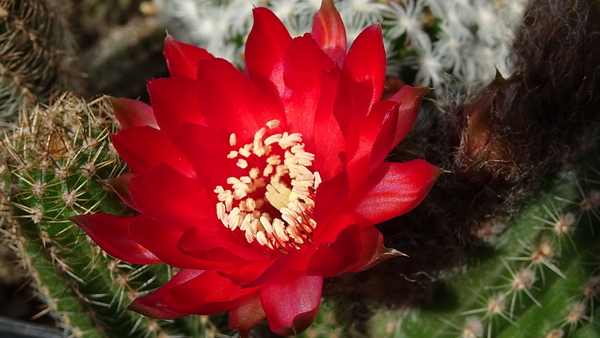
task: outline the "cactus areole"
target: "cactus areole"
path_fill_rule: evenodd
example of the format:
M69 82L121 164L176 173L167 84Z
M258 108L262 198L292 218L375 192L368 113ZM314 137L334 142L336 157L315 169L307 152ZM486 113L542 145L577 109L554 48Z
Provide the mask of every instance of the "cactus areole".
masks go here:
M157 318L173 319L192 314L213 314L229 310L229 325L244 337L265 316L273 332L284 335L300 333L310 325L318 312L324 277L367 269L383 259L402 254L396 250L383 247L383 236L373 225L409 211L423 199L441 170L420 159L402 163L383 163L387 153L399 143L414 123L425 90L405 86L390 99L380 101L385 77L385 55L380 24L365 28L348 50L344 26L331 0L325 0L314 21L312 32L293 39L277 17L267 8L254 8L254 24L247 41L245 53L245 75L224 59L215 58L206 51L166 37L164 52L172 78L152 80L148 86L152 106L134 100L113 99L114 111L124 130L112 135L113 145L132 171L109 182L125 203L140 214L129 218L101 213L71 218L106 252L122 260L139 264L165 263L181 269L170 281L154 292L136 299L129 309Z

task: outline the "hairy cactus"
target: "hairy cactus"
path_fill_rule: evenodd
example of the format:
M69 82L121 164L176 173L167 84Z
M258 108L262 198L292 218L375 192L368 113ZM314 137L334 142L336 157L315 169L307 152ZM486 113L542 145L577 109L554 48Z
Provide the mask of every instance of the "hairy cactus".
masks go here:
M388 58L388 74L400 78L406 83L438 87L456 81L481 84L492 80L497 68L504 74L510 74L511 66L507 61L513 26L518 22L523 10L525 0L479 1L410 0L336 0L336 5L344 21L350 42L367 26L380 22L383 28ZM295 37L311 30L312 19L321 4L319 0L260 0L252 2L244 0L207 1L203 0L182 0L178 1L154 0L158 11L158 16L174 37L185 42L204 47L215 55L229 60L240 67L243 59L243 42L252 21L251 14L252 5L270 7Z
M102 98L88 103L71 95L57 97L52 106L39 105L34 109L22 111L19 122L3 141L3 169L5 205L9 207L10 214L4 216L3 232L4 241L17 252L21 265L28 271L37 295L48 306L37 315L50 314L70 337L122 337L126 335L145 337L162 337L167 335L210 336L216 327L207 318L193 317L175 321L159 321L125 310L133 298L152 290L166 281L172 273L165 265L136 266L110 258L90 241L68 218L73 216L98 210L126 213L126 209L104 183L124 170L124 165L110 146L109 135L116 127L108 99Z
M26 105L33 105L39 102L48 102L49 98L69 88L74 87L79 77L75 60L75 41L62 14L63 9L60 2L56 1L32 0L0 0L0 126L4 126L8 122L14 121L16 113Z

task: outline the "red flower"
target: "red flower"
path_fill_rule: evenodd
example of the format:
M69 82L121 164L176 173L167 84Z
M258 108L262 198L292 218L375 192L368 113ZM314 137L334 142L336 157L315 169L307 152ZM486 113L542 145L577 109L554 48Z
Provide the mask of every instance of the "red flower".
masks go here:
M402 139L413 124L425 90L405 86L388 100L380 101L385 77L385 55L379 23L362 31L348 51L343 23L331 0L325 0L315 18L312 33L292 39L281 22L266 8L254 8L255 22L246 44L246 74L202 49L167 38L164 52L172 78L153 80L148 86L152 106L133 100L113 99L115 114L125 129L111 136L113 144L132 171L110 182L123 201L141 214L131 218L98 213L73 218L107 253L131 263L148 264L163 262L181 269L170 281L155 292L135 300L129 309L157 318L177 318L192 314L212 314L229 310L230 326L245 335L266 316L272 331L283 335L301 332L311 324L319 309L323 277L367 269L381 260L401 253L384 247L382 235L373 225L409 211L423 199L441 170L420 159L400 164L383 162L384 158Z

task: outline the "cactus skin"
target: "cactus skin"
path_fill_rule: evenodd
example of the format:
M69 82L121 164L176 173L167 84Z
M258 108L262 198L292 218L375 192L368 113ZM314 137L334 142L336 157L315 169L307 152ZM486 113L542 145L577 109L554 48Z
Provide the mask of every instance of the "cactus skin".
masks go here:
M62 13L64 9L59 1L47 0L0 0L0 69L0 126L4 127L7 122L13 122L16 118L16 113L27 105L34 105L38 102L48 103L50 97L70 88L77 88L80 78L75 56L76 46L75 40Z
M3 157L6 161L2 170L5 204L12 209L12 213L3 217L4 242L17 251L22 266L27 269L37 294L48 307L35 316L47 313L53 316L69 337L131 337L201 336L212 337L218 330L207 317L192 316L174 321L155 320L124 309L132 299L163 284L173 272L165 265L136 266L110 258L67 218L76 215L100 210L114 213L127 214L127 209L102 181L114 177L124 170L124 166L110 145L109 132L114 132L116 127L109 101L103 97L89 103L65 93L51 106L38 105L35 109L21 112L19 124L3 139Z

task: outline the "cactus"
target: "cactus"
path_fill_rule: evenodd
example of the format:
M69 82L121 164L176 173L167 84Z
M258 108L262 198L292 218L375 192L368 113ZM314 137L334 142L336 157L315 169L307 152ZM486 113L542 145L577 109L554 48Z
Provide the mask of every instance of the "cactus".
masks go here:
M522 14L525 0L481 1L407 0L336 0L336 5L344 21L350 43L366 26L381 22L388 55L388 75L402 78L405 83L436 87L438 94L443 94L443 87L456 81L472 84L482 84L492 80L497 68L505 75L511 72L511 64L507 62L513 29ZM223 0L219 1L191 0L172 1L154 0L161 20L175 38L207 49L216 56L225 58L237 65L242 67L244 41L252 21L250 11L253 5L270 7L282 21L294 37L311 30L312 19L319 7L320 1L302 0L261 0L253 2L242 0Z
M114 28L94 46L85 52L83 62L88 73L88 84L92 93L101 93L117 97L141 98L145 101L149 100L145 86L148 79L168 76L167 68L162 54L163 42L166 36L164 28L158 26L154 18L134 18L125 25Z
M597 155L589 157L564 174L530 200L527 205L509 224L506 231L475 256L468 265L450 273L450 277L438 280L436 293L417 311L381 311L371 319L371 336L378 337L587 337L599 337L597 322L600 318L598 308L598 295L600 284L598 261L600 218L597 213L600 203L598 192L600 185L600 162Z
M0 74L0 126L15 120L17 111L28 105L34 105L38 102L48 102L50 97L57 94L66 89L76 87L80 76L75 60L76 43L61 12L64 9L59 2L39 0L0 0Z
M167 335L200 336L214 336L215 326L207 317L191 317L174 321L155 320L125 310L132 299L163 284L173 272L165 265L137 266L116 260L103 253L67 217L102 210L124 214L128 211L107 187L105 182L124 170L124 166L110 146L109 135L116 127L108 99L100 98L89 103L65 93L50 106L38 105L35 109L23 111L17 127L3 139L4 163L2 173L4 179L5 205L12 209L10 215L4 215L3 233L5 243L16 250L21 265L27 270L37 294L46 306L37 316L49 313L68 336L81 337L125 336L160 337ZM216 316L215 322L223 321Z

